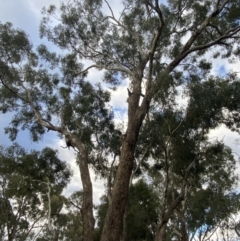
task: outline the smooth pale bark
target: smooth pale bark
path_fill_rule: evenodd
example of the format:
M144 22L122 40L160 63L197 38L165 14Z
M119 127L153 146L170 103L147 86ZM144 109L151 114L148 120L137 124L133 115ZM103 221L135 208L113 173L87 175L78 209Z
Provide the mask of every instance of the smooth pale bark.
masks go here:
M191 170L195 163L195 160L193 160L186 169L184 178L182 183L181 192L178 197L174 200L168 209L162 216L161 221L158 226L157 229L154 241L163 241L167 240L165 238L166 228L170 218L175 210L180 204L184 199L186 194L187 181L190 170Z

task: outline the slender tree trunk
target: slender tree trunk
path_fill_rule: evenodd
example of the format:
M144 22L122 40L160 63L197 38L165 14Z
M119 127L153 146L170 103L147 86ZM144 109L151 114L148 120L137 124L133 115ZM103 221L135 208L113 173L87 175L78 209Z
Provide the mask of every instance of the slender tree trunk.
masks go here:
M8 236L8 241L14 241L15 239L16 232L14 231L15 232L11 232Z
M88 162L88 155L86 150L82 150L78 155L78 161L80 172L83 188L83 197L82 210L83 230L83 241L93 241L94 227L95 221L93 215L93 197L92 184L89 171Z
M186 211L186 200L184 200L182 204L182 208L181 209L177 209L177 213L180 220L181 226L181 234L180 241L189 241L189 238L187 230L186 221L185 213ZM187 191L187 188L186 189Z
M188 241L189 239L187 231L185 222L182 222L181 235L182 233L181 239L179 240L184 241Z
M53 241L58 241L59 233L57 230L54 230Z
M83 233L83 241L93 241L94 231L94 226L95 222L93 214L93 199L92 184L89 171L88 162L88 152L86 148L81 139L69 132L66 127L62 126L60 127L50 124L43 119L40 113L34 107L32 103L31 106L34 111L39 124L46 128L50 130L56 131L64 135L68 142L66 146L75 148L75 146L78 151L78 163L80 171L81 179L83 187L83 198L82 211Z
M179 195L171 205L166 213L164 214L160 223L158 226L155 237L154 241L165 241L166 239L166 230L168 222L173 213L176 208L184 199L184 193L183 193Z
M95 222L93 214L93 195L91 178L90 176L88 164L88 152L86 147L79 138L74 135L70 133L65 129L64 129L60 132L66 136L69 142L68 146L69 145L78 150L78 158L77 162L79 166L81 179L83 187L83 199L81 212L82 216L83 228L83 236L82 240L85 241L93 241L94 233L94 226Z

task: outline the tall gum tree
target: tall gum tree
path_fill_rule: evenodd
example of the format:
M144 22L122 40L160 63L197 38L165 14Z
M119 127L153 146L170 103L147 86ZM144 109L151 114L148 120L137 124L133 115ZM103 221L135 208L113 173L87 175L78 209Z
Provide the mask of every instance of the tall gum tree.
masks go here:
M158 93L162 95L162 106L169 95L171 91L180 86L186 86L193 81L202 81L208 77L212 66L213 57L218 57L230 59L239 53L239 19L240 3L233 0L199 1L184 0L180 1L170 0L163 4L156 0L147 0L137 1L127 0L123 1L122 10L118 18L107 1L93 0L79 1L75 0L62 4L59 10L52 6L45 10L45 16L40 27L41 37L45 36L63 50L69 51L66 57L59 57L49 52L42 46L39 50L39 54L44 60L49 62L49 67L53 68L60 65L64 76L60 79L47 73L41 68L37 70L37 56L31 52L31 46L26 41L26 36L16 35L21 38L11 38L11 45L4 35L1 41L1 67L2 75L1 80L3 87L9 90L2 98L1 107L2 112L22 109L21 116L13 120L12 124L14 128L7 130L14 139L18 126L29 128L35 138L38 133L43 134L45 129L56 131L70 139L70 144L79 151L79 163L83 187L83 212L84 240L92 240L92 232L94 225L92 210L92 188L89 173L89 142L82 139L83 127L85 123L97 123L80 120L83 115L76 107L80 99L71 99L73 90L86 76L91 69L105 70L104 81L114 86L120 85L122 79L129 79L128 98L128 123L126 131L122 137L120 159L111 196L112 196L100 241L115 241L120 239L122 231L123 219L129 188L129 183L133 168L134 154L140 130L149 109L152 100ZM61 106L67 107L57 116L63 116L60 121L61 125L54 124L51 117L56 116ZM24 69L17 68L23 54L25 59ZM159 228L156 234L156 241L162 240L161 235L163 229ZM93 63L85 68L81 62L89 60ZM60 91L60 95L55 95L54 82ZM69 116L68 120L77 114L77 118L69 122L64 117ZM102 6L108 7L109 16L104 12ZM48 97L41 95L43 91L48 93ZM178 201L179 203L185 198L183 194ZM101 131L105 130L109 127L102 127ZM50 22L53 17L55 22ZM45 108L40 102L45 103Z
M0 24L1 52L1 80L3 89L1 91L1 111L4 113L8 111L17 111L12 120L12 125L5 130L9 135L11 140L15 140L20 126L22 130L29 129L32 141L38 141L46 131L54 131L65 137L66 147L75 149L77 156L77 162L79 166L81 178L83 185L83 200L82 204L83 228L83 232L84 240L92 240L94 228L92 185L89 170L89 165L94 162L96 158L91 155L93 148L97 153L97 149L102 148L111 140L111 134L107 135L104 133L113 133L112 112L106 107L110 97L108 92L103 90L99 84L95 86L84 80L84 75L74 77L68 69L69 65L73 68L73 63L77 62L76 55L67 54L66 56L58 56L49 52L44 45L39 46L37 50L39 54L34 53L31 45L26 35L23 31L14 29L10 23ZM60 69L61 74L51 74L43 67L43 63L51 69L57 65ZM98 144L94 145L90 138L94 138ZM110 148L106 147L104 151L106 155ZM77 80L77 84L73 82Z

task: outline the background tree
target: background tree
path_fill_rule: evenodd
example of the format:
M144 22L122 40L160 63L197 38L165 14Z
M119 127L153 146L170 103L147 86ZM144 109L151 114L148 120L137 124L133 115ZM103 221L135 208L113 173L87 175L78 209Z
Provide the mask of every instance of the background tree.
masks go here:
M129 194L128 204L126 210L126 224L125 237L122 237L122 240L153 240L156 229L156 224L157 226L159 212L158 208L159 202L158 193L156 193L152 186L147 184L143 179L141 179L131 186ZM97 224L98 226L97 233L101 233L103 226L105 217L107 212L108 204L108 200L105 195L102 197L101 204L97 208L97 220L98 220ZM96 240L100 239L99 235Z
M101 238L102 241L116 241L121 237L123 221L129 188L129 184L134 166L136 151L138 147L139 134L150 109L163 110L164 115L172 112L176 125L168 133L169 140L174 141L172 136L182 124L185 117L195 125L195 135L199 141L192 144L189 140L181 145L184 151L190 145L195 148L208 131L222 122L227 124L232 128L236 127L239 107L236 101L237 96L232 96L232 105L218 105L214 95L213 106L205 111L203 106L210 104L199 97L191 100L185 112L179 113L181 122L175 121L178 117L177 92L179 88L186 88L186 98L191 98L194 93L189 90L193 84L196 88L208 79L212 67L211 62L215 57L231 59L239 54L239 17L237 13L240 9L240 4L232 0L207 1L180 1L170 0L165 4L161 4L157 1L123 1L123 9L118 18L107 1L70 1L61 5L59 17L56 7L51 6L45 12L45 16L40 28L41 36L45 36L56 45L68 53L63 57L49 52L43 45L38 48L39 60L31 45L23 32L13 29L9 24L1 25L1 64L2 78L1 111L5 112L14 110L18 112L7 131L13 140L20 127L29 129L35 140L47 130L53 130L65 136L69 147L74 146L78 152L78 159L83 185L83 240L93 240L94 220L92 210L92 190L88 163L95 164L104 159L106 168L111 167L106 158L107 154L117 155L109 146L113 138L114 127L111 121L112 115L105 105L111 97L100 86L94 87L83 79L91 69L105 70L104 80L114 88L124 79L129 80L128 93L128 119L127 128L121 139L121 150L109 206ZM175 209L185 198L187 182L195 162L196 151L183 164L184 156L172 157L175 171L180 163L184 166L182 173L182 186L175 200L159 222L155 239L156 241L163 240L167 222ZM59 76L44 69L41 65L41 60L48 62L50 69L56 67L61 68ZM232 75L228 79L233 86L238 84L237 76ZM92 153L100 150L100 157L91 162ZM165 106L169 101L176 104L165 111ZM102 11L103 3L108 8L109 16ZM81 61L91 61L91 65L84 67ZM57 19L58 23L51 25L51 17ZM167 132L163 124L158 131ZM109 137L101 134L108 131ZM201 109L192 108L192 104ZM156 105L151 105L156 98ZM203 117L205 122L199 122ZM212 51L211 55L206 57Z
M71 172L68 165L57 157L57 152L49 148L45 148L41 152L35 151L28 152L15 143L14 145L5 149L1 146L0 155L0 194L1 216L0 227L2 240L6 240L10 241L17 240L23 240L32 239L34 236L36 228L42 225L47 218L48 214L48 208L44 208L47 193L47 189L43 182L45 182L47 177L52 187L52 193L57 196L59 196L70 180Z
M55 196L51 198L52 210L52 221L55 233L57 234L53 240L53 234L46 225L38 235L36 239L37 241L41 241L54 240L54 241L69 240L74 241L81 240L83 233L82 219L81 215L82 199L82 192L75 192L68 198L61 196ZM64 212L59 213L59 206L64 208Z
M157 188L161 194L161 207L162 217L161 222L165 224L161 226L162 240L166 239L167 234L164 226L168 225L169 220L169 229L176 220L173 221L171 215L176 215L182 220L180 226L185 229L185 233L179 229L183 240L187 240L190 233L194 231L189 226L187 217L185 212L189 205L193 204L189 210L198 210L198 205L191 197L197 198L197 192L202 193L207 205L212 205L216 208L221 206L219 199L224 199L226 203L231 203L234 205L227 204L229 211L226 207L225 212L214 210L212 216L207 218L214 219L214 227L226 216L237 211L239 197L237 193L232 194L235 190L238 180L238 176L233 173L236 168L236 163L229 148L225 147L221 141L212 141L208 140L209 131L220 123L224 123L234 130L236 130L239 116L237 104L238 97L237 93L239 86L238 82L231 81L231 75L227 80L218 78L211 78L201 84L197 82L193 83L189 87L189 100L186 108L172 111L177 105L174 99L170 96L166 99L167 103L160 109L152 108L140 135L142 137L147 136L151 145L149 149L146 161L148 165L154 161L153 169L155 174L155 179L161 184ZM140 136L139 141L139 148L137 153L141 153L146 148L146 144ZM227 116L219 110L223 108L227 110L231 109L232 113ZM214 204L210 197L215 195L219 195L218 202ZM206 217L203 210L209 210L211 206L205 207L197 214ZM211 224L203 226L211 231ZM227 102L225 98L229 99L233 99L235 104L231 101ZM193 219L197 222L198 219L195 215ZM180 205L181 199L185 201ZM192 199L188 204L188 198ZM212 194L208 197L207 192ZM153 102L154 106L158 104ZM158 176L155 172L159 172ZM200 201L203 206L203 201Z

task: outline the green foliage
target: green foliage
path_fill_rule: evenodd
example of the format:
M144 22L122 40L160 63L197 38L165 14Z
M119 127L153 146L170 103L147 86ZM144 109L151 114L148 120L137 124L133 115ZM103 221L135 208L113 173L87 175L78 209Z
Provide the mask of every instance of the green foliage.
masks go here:
M82 199L82 192L75 192L68 198L61 196L52 196L51 199L52 209L52 213L51 217L54 225L55 233L57 234L58 240L66 240L77 241L82 238L82 217L81 213ZM45 241L53 239L53 234L49 231L47 226L45 226L41 233L38 236L36 240L39 241ZM63 206L65 207L65 212L60 212Z
M235 172L236 168L236 162L230 148L226 146L221 142L216 140L209 142L208 137L209 131L222 123L226 124L234 130L234 126L238 123L238 114L232 114L239 109L237 92L239 83L238 81L233 81L234 77L230 75L225 79L216 78L211 78L202 83L196 82L189 83L189 99L186 108L177 110L175 101L172 102L170 94L165 101L170 103L165 105L160 109L156 108L158 103L162 103L160 98L156 98L141 131L135 154L136 157L141 157L146 154L140 169L148 172L149 181L153 184L156 192L159 192L159 208L163 214L169 209L181 192L182 185L186 185L187 193L183 204L180 204L176 211L172 216L170 220L170 224L166 234L171 241L176 235L172 228L182 234L188 233L189 237L197 232L202 234L211 232L221 222L228 219L230 215L238 212L239 202L239 195L236 191L236 187L239 179ZM226 111L231 109L230 114L226 115Z
M27 37L26 33L20 30L17 30L13 28L11 23L8 22L8 23L0 25L1 45L0 49L2 54L1 53L1 58L5 58L6 59L12 63L20 63L23 57L28 57L27 55L31 53L31 47L32 47ZM32 54L31 56L29 56L31 61Z
M38 52L40 56L40 61L36 59L34 65L30 60L31 56L37 56L34 53L27 37L23 32L14 30L10 24L1 24L0 40L4 45L7 40L5 34L13 39L8 42L8 47L2 49L3 53L1 57L5 64L0 66L0 70L4 75L4 86L8 86L7 92L5 88L1 89L0 99L2 103L0 110L4 113L8 111L17 111L11 123L11 126L7 127L5 131L9 134L11 140L15 140L20 127L23 130L29 129L33 142L39 140L46 130L38 122L29 122L29 119L33 119L36 111L42 112L42 119L50 121L57 116L61 118L61 125L66 126L80 136L84 136L84 142L92 147L91 140L93 134L100 132L104 132L108 129L113 130L113 125L112 120L113 114L106 104L110 99L110 94L102 88L100 84L94 86L88 82L83 80L86 76L87 72L80 74L75 73L83 68L83 64L78 64L76 54L69 54L65 56L58 56L54 53L50 53L44 45L38 46ZM62 75L56 74L50 74L41 62L43 61L48 63L51 70L57 66L61 65ZM17 58L15 53L10 54L6 61L5 55L9 54L8 48L18 53ZM23 63L21 67L16 66L19 62ZM22 104L24 108L17 108ZM20 74L22 68L24 74ZM14 78L14 83L10 80ZM15 90L10 92L10 88ZM92 126L91 131L88 126Z
M238 75L229 72L224 78L211 75L214 58L226 59L232 63L239 54L240 37L239 16L240 4L234 0L220 1L169 0L161 4L157 1L142 1L124 0L120 18L116 17L107 1L95 0L75 0L61 3L59 11L53 4L45 12L40 28L40 37L46 37L61 49L61 54L52 53L43 45L38 46L36 53L24 31L14 29L10 23L0 24L0 70L1 74L0 99L0 109L1 113L14 112L14 116L10 124L5 130L11 140L15 140L19 130L29 130L32 141L38 141L47 130L54 130L64 135L68 132L81 143L82 149L87 152L87 164L91 165L97 175L110 179L110 190L113 181L127 184L120 179L114 180L118 164L115 160L121 155L122 142L132 151L132 166L136 169L128 173L139 177L146 174L149 185L141 180L135 183L130 190L127 212L128 240L152 240L158 224L165 218L167 238L175 238L171 225L182 234L198 232L209 232L232 213L236 213L239 197L234 188L239 178L234 173L236 165L230 149L218 141L209 141L209 131L223 124L233 131L239 132L240 114L239 98L240 87ZM10 152L8 166L3 166L2 174L8 181L8 187L5 192L10 198L19 198L32 192L30 199L34 207L40 202L34 190L44 191L46 187L43 183L47 178L54 184L51 201L52 209L59 215L53 220L62 239L76 240L83 233L79 210L61 215L60 211L65 204L68 209L74 201L79 200L77 207L81 206L83 193L76 193L67 200L59 195L69 179L69 169L58 160L54 151L45 148L42 152L26 153L16 145ZM124 79L129 82L128 119L126 134L119 132L115 127L113 111L109 104L111 96L107 88L117 89ZM94 234L99 239L108 205L105 197L98 209L98 229ZM93 84L86 80L92 67L100 71L104 70L103 84ZM11 204L5 196L1 200L0 204L10 209ZM40 240L51 239L51 235L46 228ZM24 229L28 229L24 219L17 224ZM16 152L23 156L14 163ZM10 176L3 174L16 169ZM21 193L15 191L17 186L21 187ZM173 206L180 196L182 201ZM52 17L58 19L57 23L51 21ZM46 196L42 195L46 206L47 201ZM110 15L105 15L106 6ZM41 164L32 160L41 159ZM86 68L83 63L91 63ZM114 162L109 161L114 156Z
M68 165L57 157L57 152L49 148L45 148L41 152L35 151L28 152L17 144L15 144L5 149L1 146L0 157L0 196L1 216L0 229L3 236L10 236L14 239L25 240L30 235L34 233L33 228L46 219L48 210L43 208L43 206L47 205L47 190L46 181L49 180L52 186L52 192L55 196L59 196L70 180L71 172Z
M127 228L127 240L153 240L153 235L155 232L157 223L159 216L158 210L159 200L157 193L142 179L137 182L131 186L129 196L127 208L126 210L127 214L126 222ZM101 204L97 208L97 212L98 228L96 231L96 238L98 233L101 233L103 226L104 219L108 208L108 204L105 194L101 199Z
M159 217L158 209L159 201L157 193L152 189L152 187L147 185L147 183L140 179L137 183L132 186L130 190L129 201L127 209L127 236L128 236L127 240L153 240L156 229L157 224Z

